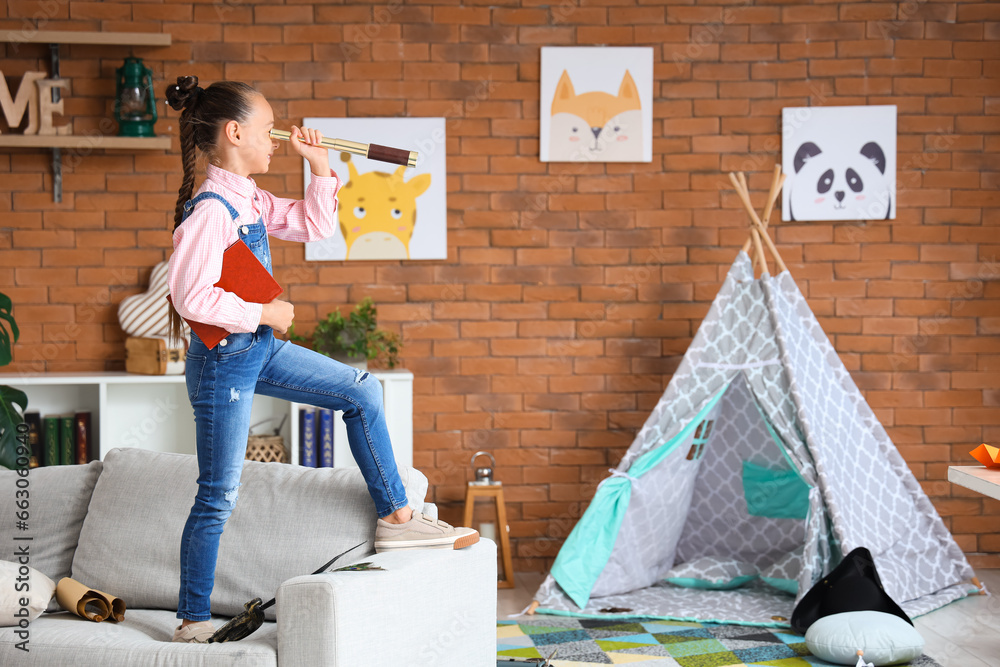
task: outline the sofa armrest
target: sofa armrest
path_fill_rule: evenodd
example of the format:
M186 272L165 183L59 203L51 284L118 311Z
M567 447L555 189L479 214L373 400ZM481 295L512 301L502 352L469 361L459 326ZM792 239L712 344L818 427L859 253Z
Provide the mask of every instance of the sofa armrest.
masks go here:
M382 553L366 558L386 571L354 571L298 576L284 582L277 591L278 661L282 667L321 665L332 667L397 667L404 665L424 665L465 667L492 664L496 656L497 548L493 541L482 539L476 544L461 550L418 550Z

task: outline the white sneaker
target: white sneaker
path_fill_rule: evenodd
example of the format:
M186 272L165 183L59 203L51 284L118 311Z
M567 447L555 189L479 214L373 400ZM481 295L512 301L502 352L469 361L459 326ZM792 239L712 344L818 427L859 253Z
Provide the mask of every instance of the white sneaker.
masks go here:
M207 643L210 638L215 634L216 630L211 621L203 621L189 624L185 626L181 625L176 628L171 642L202 643Z
M479 541L479 533L473 529L462 527L456 528L445 522L433 519L414 510L411 520L402 524L392 524L378 518L375 539L375 552L421 549L459 549L470 546Z

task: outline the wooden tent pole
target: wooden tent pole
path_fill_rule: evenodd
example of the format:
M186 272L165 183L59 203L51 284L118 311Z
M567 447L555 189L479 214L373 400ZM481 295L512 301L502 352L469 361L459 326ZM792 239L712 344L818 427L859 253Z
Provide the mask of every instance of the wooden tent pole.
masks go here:
M782 172L781 164L776 164L774 170L772 183L763 217L761 221L766 231L768 229L770 216L771 216L776 199L782 188L785 180L785 176Z
M750 216L752 223L763 238L770 252L774 258L782 272L788 270L767 232L762 232L761 226L761 222L754 210L748 194L739 187L735 174L731 173L730 178L733 182L742 201L746 210Z
M764 272L768 270L764 259L763 250L757 228L751 225L751 238L755 252L754 267L759 263L763 268ZM741 172L738 177L736 173L731 172L729 175L731 181L746 209L748 198L744 196L745 178Z
M775 168L771 186L765 206L764 214L761 220L762 228L761 234L768 234L769 221L777 195L780 191L784 181L784 175L782 174L780 165L776 165Z
M749 236L744 244L743 249L744 252L748 252L750 247L753 240L754 232L755 230L753 226L751 226L751 230ZM756 264L756 258L755 260L755 266ZM734 185L735 187L735 182Z
M767 204L765 209L764 216L761 221L765 230L769 229L769 219L778 195L782 188L785 180L785 176L781 171L781 165L777 164L774 170L774 174L770 191L768 197ZM743 247L743 252L748 252L751 244L752 235L745 243Z
M748 252L754 237L754 229L751 225L751 231L749 236L744 244L742 248L743 252ZM733 174L731 172L730 176L732 181L738 192L739 192L738 182L732 178ZM755 260L754 260L756 265L756 258Z
M755 271L758 266L762 267L762 272L769 272L769 268L767 266L759 233L755 227L751 227L751 236L755 251L755 256L753 264L753 270Z
M766 258L760 241L759 234L764 232L760 232L755 228L751 227L751 232L756 251L755 253L756 257L754 267L760 266L762 271L769 273L770 271L766 262ZM749 188L744 172L737 172L737 177L743 192L744 192L749 200Z

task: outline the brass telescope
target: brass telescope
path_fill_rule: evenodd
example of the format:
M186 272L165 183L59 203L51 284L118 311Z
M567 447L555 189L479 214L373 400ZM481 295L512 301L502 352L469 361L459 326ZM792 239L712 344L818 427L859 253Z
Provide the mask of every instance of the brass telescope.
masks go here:
M371 159L415 168L418 156L417 152L383 146L376 144L369 144L340 139L324 138L320 141L320 145L329 149L342 151L366 157ZM291 132L277 129L271 129L270 138L286 141L290 141Z

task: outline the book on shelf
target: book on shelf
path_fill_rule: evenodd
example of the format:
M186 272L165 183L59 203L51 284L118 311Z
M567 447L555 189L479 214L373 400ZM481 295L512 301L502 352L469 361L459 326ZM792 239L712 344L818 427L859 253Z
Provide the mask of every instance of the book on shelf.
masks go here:
M44 457L44 444L42 436L41 414L36 410L29 410L24 413L24 421L28 428L28 435L31 452L29 463L29 467L32 468L43 465Z
M29 438L33 421L40 423L39 434L40 452L37 459L39 466L83 464L99 458L96 443L92 432L90 411L82 411L48 414L43 417L36 412L29 418L32 413L25 413L25 420L29 425Z
M299 412L300 426L299 430L300 446L300 452L299 461L300 465L308 467L316 467L317 463L316 448L316 414L315 409L309 408L302 408Z
M64 465L68 465L76 463L75 430L75 418L74 413L60 414L59 421L59 428L60 464Z
M318 467L334 467L333 452L333 410L326 408L318 408L317 411L319 424L318 425L318 442L319 440L318 453L319 458Z
M91 429L91 415L89 411L76 411L74 418L74 423L76 442L76 458L75 463L80 464L85 464L97 458L96 448L92 438Z
M59 433L59 424L60 418L56 415L46 415L42 420L44 426L43 430L44 446L44 455L40 465L50 466L60 464Z

